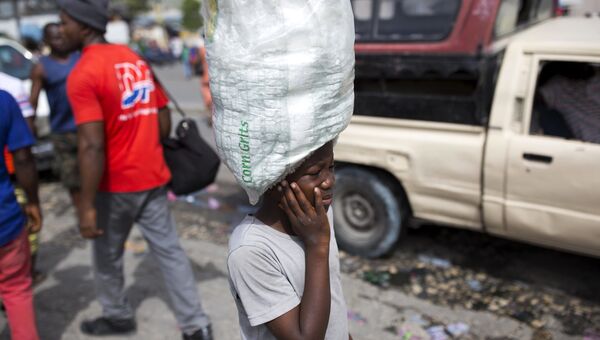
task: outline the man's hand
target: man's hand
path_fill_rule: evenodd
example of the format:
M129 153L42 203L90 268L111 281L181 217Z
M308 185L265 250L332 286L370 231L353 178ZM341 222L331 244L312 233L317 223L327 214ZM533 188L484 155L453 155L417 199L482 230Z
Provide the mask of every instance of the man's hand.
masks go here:
M41 229L43 220L41 210L39 204L26 204L24 208L27 219L27 228L29 233L32 234L38 233Z
M322 201L322 194L319 188L315 188L314 197L314 206L309 201L296 183L289 184L284 180L282 183L283 196L281 202L281 207L288 217L294 232L302 239L308 248L315 246L328 246L330 239L330 227L325 207Z
M80 233L84 238L89 239L93 239L103 235L103 230L98 229L97 225L96 214L96 208L87 208L81 210L80 215L80 219L79 224Z

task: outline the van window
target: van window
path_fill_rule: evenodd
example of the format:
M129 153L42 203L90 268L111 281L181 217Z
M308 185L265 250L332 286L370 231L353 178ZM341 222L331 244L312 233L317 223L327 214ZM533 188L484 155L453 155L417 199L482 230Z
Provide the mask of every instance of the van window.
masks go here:
M358 40L397 41L435 41L442 40L450 34L461 6L461 0L352 0L355 17L355 22Z
M450 34L460 6L460 1L454 0L380 0L380 5L378 13L378 25L375 33L377 37L384 40L415 41L433 41L442 40Z
M600 64L594 64L578 62L567 62L547 61L540 64L540 71L537 82L530 130L531 134L600 144L600 96Z
M496 38L505 36L531 24L552 17L555 9L555 4L554 0L502 0L498 12L494 29L494 34Z
M539 20L543 20L551 18L554 14L555 10L555 5L554 0L541 0L538 5L538 8L536 14L536 19Z
M31 70L33 66L31 61L24 56L17 50L11 46L7 45L0 45L0 72L2 72L23 80L27 79L30 75Z
M352 0L352 4L355 20L355 24L356 38L357 40L370 38L372 33L373 12L374 6L374 0Z

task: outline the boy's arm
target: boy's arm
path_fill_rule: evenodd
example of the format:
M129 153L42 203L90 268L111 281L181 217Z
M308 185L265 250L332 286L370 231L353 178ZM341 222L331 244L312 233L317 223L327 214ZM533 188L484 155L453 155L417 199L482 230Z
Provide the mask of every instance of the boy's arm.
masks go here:
M37 134L37 130L35 124L35 120L39 99L40 94L43 87L44 78L44 74L43 67L39 62L33 68L30 75L31 81L32 79L31 91L29 99L30 104L33 111L33 115L27 118L27 122L35 137Z
M42 216L39 204L38 189L38 177L34 159L30 147L24 147L13 152L16 180L25 192L27 197L27 203L25 207L25 212L28 219L28 228L31 233L35 233L40 231L42 224Z
M289 185L283 181L284 196L281 207L286 213L296 234L300 236L304 242L306 248L305 283L303 296L299 305L285 314L265 324L276 338L281 340L314 339L324 339L329 321L331 300L329 276L329 258L330 228L320 191L315 189L315 207L309 202L295 183Z

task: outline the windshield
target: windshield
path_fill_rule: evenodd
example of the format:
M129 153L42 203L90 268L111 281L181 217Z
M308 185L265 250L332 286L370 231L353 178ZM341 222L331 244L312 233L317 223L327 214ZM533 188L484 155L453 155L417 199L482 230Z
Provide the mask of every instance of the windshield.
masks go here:
M0 45L0 72L5 73L22 80L28 79L30 75L31 70L33 66L32 61L28 59L21 53L16 49L11 46L7 45Z
M450 34L460 8L461 0L351 0L355 16L355 24L358 41L435 41L442 40Z

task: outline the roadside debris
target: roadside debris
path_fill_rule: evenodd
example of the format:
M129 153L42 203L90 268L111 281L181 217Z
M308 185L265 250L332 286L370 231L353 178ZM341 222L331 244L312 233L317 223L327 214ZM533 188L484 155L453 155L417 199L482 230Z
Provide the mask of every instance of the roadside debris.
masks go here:
M444 326L434 326L427 329L427 332L432 340L447 340L448 338L447 334L446 334Z
M398 289L406 293L442 306L459 307L475 311L485 311L513 318L535 329L543 329L546 325L546 316L551 316L563 323L561 331L567 334L582 336L586 329L591 329L600 323L600 305L595 305L593 301L585 301L580 298L566 294L556 290L544 290L520 281L503 279L474 268L453 264L452 261L427 255L399 251L390 259L368 260L342 253L341 266L343 272L351 274L379 287L386 289L391 288ZM453 334L468 334L471 328L465 328L466 324L457 324L445 329L446 336L459 337ZM501 262L498 253L492 250L485 250L493 257L493 261ZM590 333L587 340L600 340L593 337L595 333ZM418 322L421 327L436 326ZM442 337L439 331L435 336Z
M458 337L465 334L469 332L470 328L468 324L462 323L454 323L446 326L446 330L454 337Z
M468 280L467 283L472 290L478 292L480 292L482 289L483 288L481 282L475 279L470 279L472 280Z
M217 199L213 197L209 197L208 199L208 203L207 204L209 209L214 210L218 210L221 208L221 204L218 199Z
M600 340L600 329L587 329L584 333L584 335L583 340Z
M351 321L358 323L360 325L365 325L363 324L367 323L367 319L358 312L350 310L349 309L347 314L348 316L348 320Z
M375 285L382 287L388 287L389 285L390 277L390 273L389 272L381 271L368 271L363 274L363 279L368 282Z
M418 260L424 263L433 265L433 266L446 269L451 267L452 265L450 261L443 259L426 255L420 255Z
M147 251L147 246L145 241L143 240L133 239L135 240L130 240L126 241L125 246L125 250L132 252L135 256L139 256L145 254Z
M420 326L409 322L406 322L396 329L396 333L400 336L400 339L405 340L427 340L431 339L430 335Z

